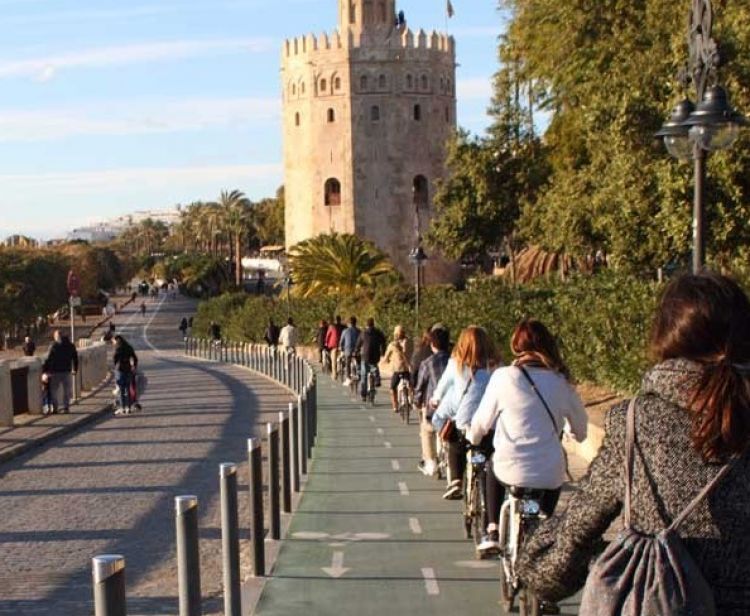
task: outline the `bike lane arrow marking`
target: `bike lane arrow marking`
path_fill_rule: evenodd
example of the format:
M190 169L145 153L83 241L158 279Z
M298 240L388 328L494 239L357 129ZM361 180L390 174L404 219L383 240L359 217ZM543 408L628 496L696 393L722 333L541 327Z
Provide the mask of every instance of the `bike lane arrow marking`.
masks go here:
M335 579L342 577L342 576L351 569L343 567L344 559L344 553L340 551L334 551L332 557L332 562L331 567L326 567L322 568L323 572Z

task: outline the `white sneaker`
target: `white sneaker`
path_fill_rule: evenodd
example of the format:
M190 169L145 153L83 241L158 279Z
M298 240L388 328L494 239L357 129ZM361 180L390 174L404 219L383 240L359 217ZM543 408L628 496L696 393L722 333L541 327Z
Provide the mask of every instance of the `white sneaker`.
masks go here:
M421 461L418 466L419 469L422 474L428 477L433 477L437 469L436 463L432 459L427 461Z
M127 409L120 407L121 408L117 408L114 413L116 415L120 415L127 414Z
M349 387L351 383L351 381L349 378L345 378L347 379L344 379L343 384L344 387Z

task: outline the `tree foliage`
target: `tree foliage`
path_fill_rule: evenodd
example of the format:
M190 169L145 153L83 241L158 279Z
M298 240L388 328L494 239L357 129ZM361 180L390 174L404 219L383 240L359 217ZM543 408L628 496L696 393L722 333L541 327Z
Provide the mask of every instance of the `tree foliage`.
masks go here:
M672 160L653 136L674 104L687 93L681 92L675 77L687 58L685 22L688 5L667 0L615 0L559 2L555 0L505 0L500 6L509 10L511 18L507 35L500 44L501 61L515 64L519 81L534 88L538 102L551 116L545 140L551 175L536 203L525 204L519 225L528 240L551 250L563 250L581 257L603 248L617 265L636 270L650 269L685 258L690 248L690 212L692 171L688 165ZM709 256L724 266L740 258L746 259L750 236L748 192L750 185L750 141L746 134L731 151L709 157L707 194ZM721 75L739 109L750 110L750 58L739 51L750 47L750 15L741 3L716 3L716 34L725 60Z
M290 264L294 282L294 291L296 295L303 297L332 294L337 295L351 294L363 289L375 287L377 280L393 272L393 266L385 255L371 243L351 234L332 233L321 235L304 241L291 248L289 255Z

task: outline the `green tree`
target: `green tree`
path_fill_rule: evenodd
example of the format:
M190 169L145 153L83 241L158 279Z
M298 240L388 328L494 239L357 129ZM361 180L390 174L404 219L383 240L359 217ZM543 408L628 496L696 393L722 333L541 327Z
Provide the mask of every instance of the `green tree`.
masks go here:
M252 230L250 203L242 191L235 190L231 191L222 191L218 205L224 210L224 223L226 227L230 244L230 259L234 255L235 273L235 285L239 288L242 284L242 259L243 237L247 237Z
M378 279L393 272L393 267L385 255L371 243L353 235L333 233L318 236L304 241L291 248L289 258L295 286L294 291L297 296L308 297L331 294L338 295L352 294L361 290L373 288Z
M284 188L283 186L278 189L274 198L269 198L263 199L254 205L254 221L259 247L265 245L283 245L285 240L285 207Z

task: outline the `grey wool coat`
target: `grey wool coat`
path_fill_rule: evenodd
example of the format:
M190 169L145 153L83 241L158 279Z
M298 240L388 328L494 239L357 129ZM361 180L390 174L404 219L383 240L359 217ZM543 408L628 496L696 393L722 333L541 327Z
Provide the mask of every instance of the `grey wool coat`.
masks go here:
M636 440L632 503L632 526L641 532L654 534L665 528L715 475L721 464L705 463L692 447L690 436L691 418L688 407L692 389L701 373L700 365L684 360L670 360L656 366L645 375L636 404ZM565 511L544 522L530 539L519 566L521 578L547 600L559 600L576 592L584 585L590 562L602 548L601 536L621 512L624 499L624 469L627 401L612 408L606 418L606 434L602 448ZM713 589L718 614L725 616L750 615L750 456L746 450L728 474L679 529L679 534Z

